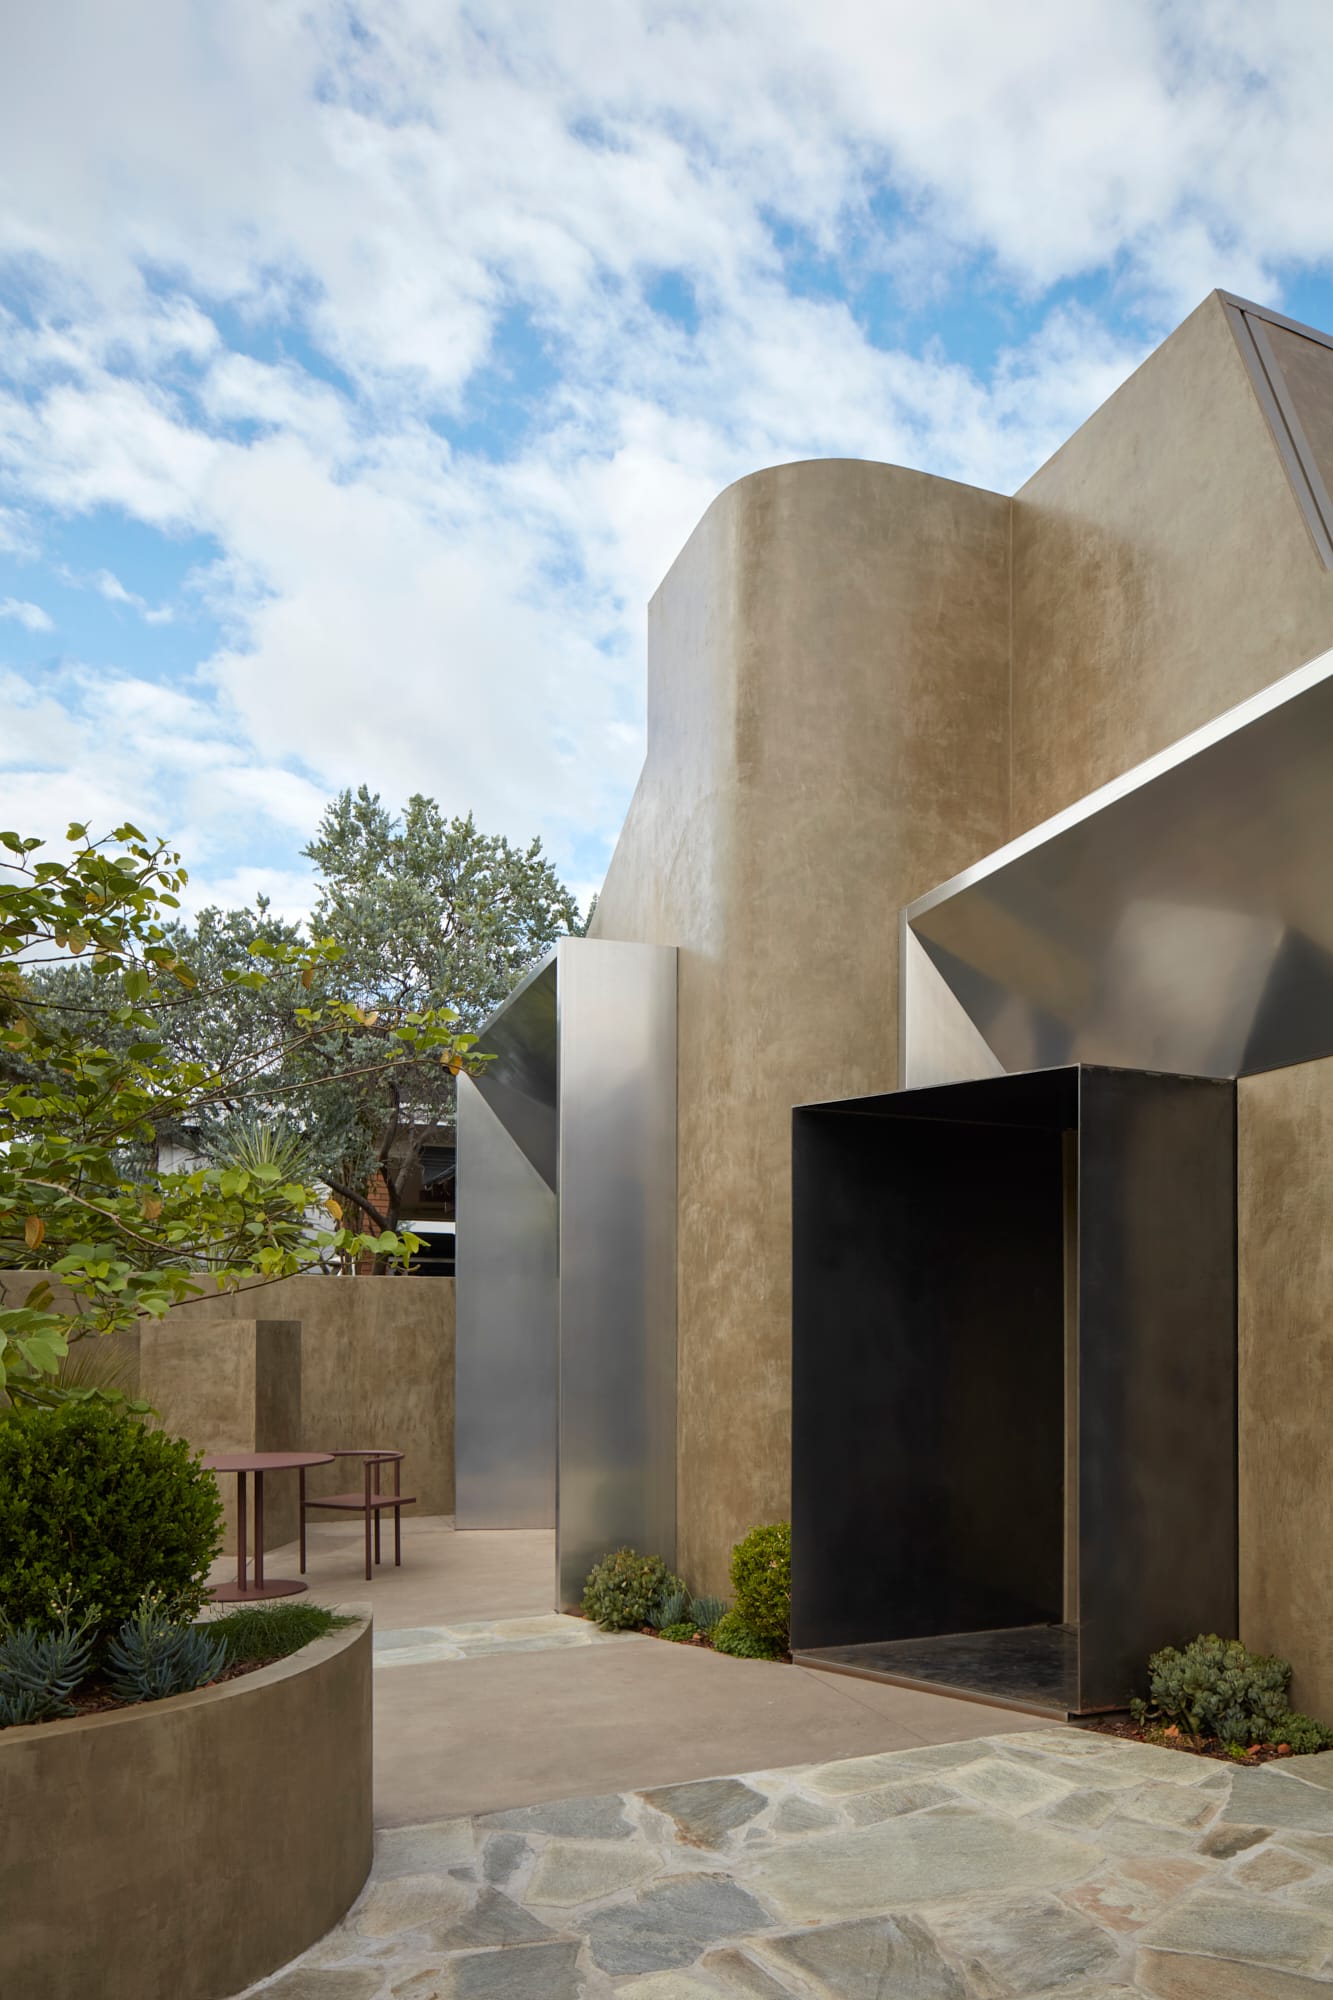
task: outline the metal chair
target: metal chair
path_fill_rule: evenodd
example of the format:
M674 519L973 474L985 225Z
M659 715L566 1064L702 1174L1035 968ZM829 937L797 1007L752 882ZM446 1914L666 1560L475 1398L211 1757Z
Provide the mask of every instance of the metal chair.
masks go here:
M362 1450L345 1448L331 1451L332 1458L360 1458L363 1462L364 1490L307 1499L304 1469L300 1474L300 1573L306 1573L306 1510L323 1510L363 1513L365 1526L365 1574L367 1582L372 1580L372 1523L374 1562L378 1565L381 1555L380 1517L383 1511L392 1507L394 1515L394 1564L401 1567L401 1508L415 1503L415 1497L401 1493L401 1462L405 1454L401 1450L383 1449ZM393 1492L381 1491L381 1466L392 1462L394 1469Z

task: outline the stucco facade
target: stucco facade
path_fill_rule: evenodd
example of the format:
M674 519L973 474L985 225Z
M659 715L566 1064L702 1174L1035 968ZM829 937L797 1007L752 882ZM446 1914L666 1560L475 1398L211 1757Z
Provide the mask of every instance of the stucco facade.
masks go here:
M679 1565L696 1588L724 1588L729 1545L754 1522L786 1515L790 1502L790 1116L794 1105L896 1087L899 911L919 895L1333 645L1333 575L1320 556L1224 297L1213 294L1027 484L1011 498L879 464L823 460L755 474L718 497L649 606L648 754L595 918L595 935L679 946ZM1329 1086L1307 1068L1241 1082L1242 1576L1246 1636L1300 1656L1303 1698L1333 1711L1333 1667L1318 1664L1314 1635L1333 1620L1333 1586L1310 1578L1297 1545L1333 1512L1333 1455L1312 1450L1313 1437L1333 1430L1333 1395L1321 1381L1316 1331L1333 1306L1333 1270L1323 1246L1330 1155ZM1333 361L1296 336L1314 437ZM1299 1446L1302 1500L1269 1469Z

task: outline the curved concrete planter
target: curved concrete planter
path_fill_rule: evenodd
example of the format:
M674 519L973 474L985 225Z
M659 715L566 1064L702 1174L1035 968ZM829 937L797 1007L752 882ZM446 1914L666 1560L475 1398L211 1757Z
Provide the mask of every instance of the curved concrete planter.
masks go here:
M373 1857L371 1627L368 1619L279 1662L230 1682L153 1704L0 1732L0 1993L38 2000L96 1995L98 2000L223 2000L303 1951L340 1920L363 1886Z

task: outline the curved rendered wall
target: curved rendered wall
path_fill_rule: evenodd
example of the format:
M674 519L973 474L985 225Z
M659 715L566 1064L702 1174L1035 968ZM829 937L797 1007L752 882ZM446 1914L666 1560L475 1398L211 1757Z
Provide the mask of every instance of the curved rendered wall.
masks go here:
M30 2000L149 2000L221 2000L276 1970L340 1921L365 1882L372 1859L371 1625L368 1619L255 1673L163 1702L0 1732L0 1993Z
M649 756L598 907L594 935L679 946L678 1563L694 1588L725 1588L728 1548L750 1525L789 1513L790 1365L790 1112L795 1103L891 1088L896 1082L897 912L906 901L995 847L1006 835L1009 503L1002 497L887 465L821 460L758 473L725 491L707 513L649 606Z

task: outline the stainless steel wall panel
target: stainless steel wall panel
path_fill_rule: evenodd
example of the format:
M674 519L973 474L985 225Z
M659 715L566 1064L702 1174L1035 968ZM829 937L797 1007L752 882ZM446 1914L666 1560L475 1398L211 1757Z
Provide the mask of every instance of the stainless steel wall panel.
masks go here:
M561 942L557 953L560 1261L558 1561L560 1603L575 1605L592 1563L615 1546L630 1545L674 1561L676 1493L676 951L672 948L572 938Z
M954 995L985 1048L1010 1072L1077 1061L1228 1078L1333 1054L1333 876L1325 859L1333 848L1333 654L1326 654L917 901L906 913L910 932L926 958L904 954L904 1076L938 1082L978 1072L980 1053L954 1023L941 1039L941 987Z
M456 1522L461 1529L553 1527L556 1514L558 1260L556 1196L478 1089L466 1076L458 1081L458 1125L456 1397Z

